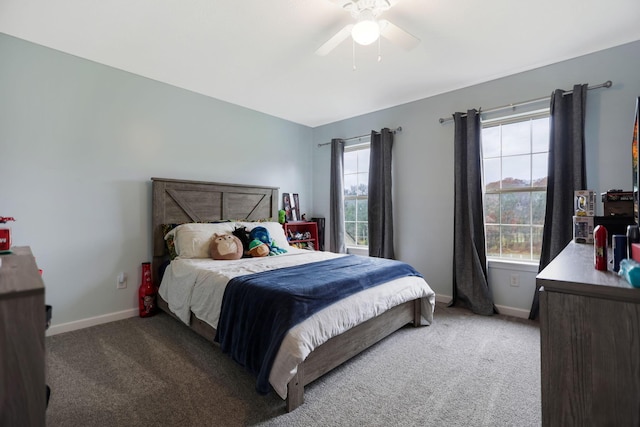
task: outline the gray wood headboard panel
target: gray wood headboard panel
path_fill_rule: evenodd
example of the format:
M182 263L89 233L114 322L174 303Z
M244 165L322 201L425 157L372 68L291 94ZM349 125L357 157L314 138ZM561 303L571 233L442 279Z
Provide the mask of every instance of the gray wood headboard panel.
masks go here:
M159 178L151 178L153 191L152 200L153 270L154 284L159 287L158 266L167 259L168 254L165 245L162 224L176 224L192 222L206 222L220 220L255 220L271 218L276 222L278 215L278 188L274 187L243 185Z

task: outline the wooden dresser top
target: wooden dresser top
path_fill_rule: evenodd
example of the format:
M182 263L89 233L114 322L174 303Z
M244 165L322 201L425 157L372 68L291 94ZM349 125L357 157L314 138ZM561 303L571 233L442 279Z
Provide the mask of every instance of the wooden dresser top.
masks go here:
M0 255L0 299L9 298L27 293L44 293L44 284L40 275L34 258L29 247L11 247L13 253Z
M564 250L544 269L536 276L537 284L543 286L546 291L561 292L636 303L640 303L640 288L633 288L627 281L612 270L611 264L606 272L594 269L594 249L593 244L581 244L570 242Z

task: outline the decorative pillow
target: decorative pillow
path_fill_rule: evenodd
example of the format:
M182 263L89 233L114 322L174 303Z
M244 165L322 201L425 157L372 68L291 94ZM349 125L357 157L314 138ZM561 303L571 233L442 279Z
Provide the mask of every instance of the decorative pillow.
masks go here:
M243 245L239 238L231 234L214 234L210 244L210 255L213 260L234 260L239 259L243 256L244 250Z
M173 233L169 234L172 230L183 224L180 223L169 223L167 224L163 224L161 225L165 241L169 255L170 260L174 260L178 256L175 245L175 234ZM221 220L215 221L202 222L202 224L212 224L225 223L230 221L228 220Z
M182 224L172 229L165 237L165 241L173 237L177 257L182 259L201 258L210 258L210 247L211 240L214 234L224 234L233 232L235 223L230 222L222 223L194 223Z
M247 231L250 232L256 227L260 226L266 228L270 236L275 242L277 247L282 248L286 250L290 247L288 240L285 236L284 231L282 224L275 222L238 222L237 225L238 227L242 226L246 227Z
M167 234L180 224L162 224L163 235L165 235L165 241L169 255L170 260L176 259L177 255L175 247L175 241L173 233L167 237Z

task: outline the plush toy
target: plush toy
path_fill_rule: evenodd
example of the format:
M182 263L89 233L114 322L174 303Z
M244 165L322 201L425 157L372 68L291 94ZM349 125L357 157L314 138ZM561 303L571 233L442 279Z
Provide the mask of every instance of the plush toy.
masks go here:
M287 250L281 248L277 246L276 242L272 238L271 242L269 255L278 255L282 254L287 253Z
M253 257L262 257L270 255L270 251L269 246L265 243L257 239L253 239L249 245L249 254Z
M249 237L252 241L254 240L258 240L264 243L268 246L269 252L268 254L272 256L282 254L288 252L283 249L278 247L275 241L271 238L267 229L261 226L257 226L250 231Z
M251 257L249 250L249 246L250 242L249 233L244 226L236 227L232 233L235 236L239 238L242 243L243 249L244 250L243 257Z
M243 254L243 245L239 238L231 234L219 234L215 233L212 239L209 248L211 258L217 260L233 260L240 259Z

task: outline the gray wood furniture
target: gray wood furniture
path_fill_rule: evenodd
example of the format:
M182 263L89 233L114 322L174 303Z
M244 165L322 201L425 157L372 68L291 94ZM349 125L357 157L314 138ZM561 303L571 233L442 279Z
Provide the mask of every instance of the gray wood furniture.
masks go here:
M44 426L46 405L45 380L45 312L44 285L29 247L14 247L11 254L0 255L0 426Z
M169 258L162 231L162 224L170 224L221 220L225 219L240 220L255 220L267 218L277 218L278 206L278 189L271 187L239 185L157 178L152 178L153 194L153 217L152 222L154 249L153 256L153 269L154 283L159 286L159 277L158 272L160 265ZM289 382L286 405L287 411L292 411L304 402L304 386L328 372L407 324L420 325L421 309L420 298L397 306L329 340L314 350L303 363L298 366L297 375ZM215 336L216 330L198 319L191 313L190 328L212 342ZM158 307L173 316L168 307L167 303L158 296Z
M544 426L640 426L640 289L633 288L622 278L612 271L595 271L593 245L571 243L537 276L537 284L543 287L540 294L541 358L542 400L542 421Z

